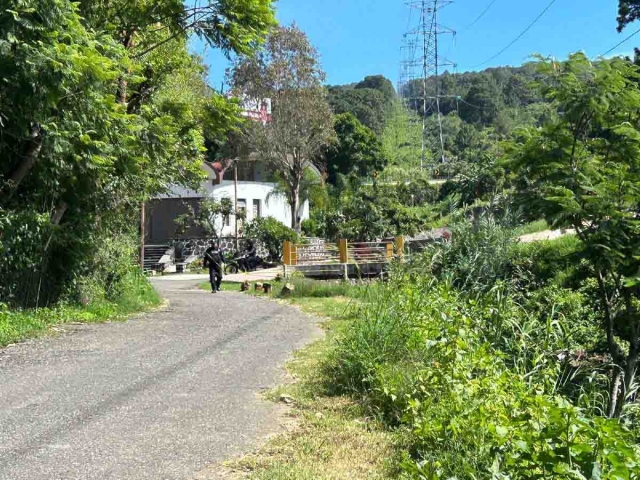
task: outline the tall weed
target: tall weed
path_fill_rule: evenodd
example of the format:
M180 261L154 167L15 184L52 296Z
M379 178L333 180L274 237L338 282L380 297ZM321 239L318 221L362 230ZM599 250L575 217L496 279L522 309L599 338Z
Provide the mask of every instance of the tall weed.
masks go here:
M325 369L335 382L337 389L362 398L380 418L409 432L412 446L403 465L407 477L419 479L460 478L567 478L636 478L640 473L640 457L630 432L617 422L598 417L587 403L573 402L563 389L573 375L565 369L569 362L567 350L575 346L583 331L566 324L560 300L557 312L528 311L500 288L471 297L449 283L413 274L398 276L360 303L355 320L340 336ZM574 305L580 298L568 298L568 305Z

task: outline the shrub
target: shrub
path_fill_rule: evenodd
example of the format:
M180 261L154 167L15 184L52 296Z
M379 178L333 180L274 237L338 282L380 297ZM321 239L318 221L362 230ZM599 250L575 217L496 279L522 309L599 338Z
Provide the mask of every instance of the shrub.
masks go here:
M272 260L276 261L280 261L282 257L283 242L287 240L297 244L300 240L299 235L293 230L272 217L265 217L255 219L245 227L244 232L245 237L255 239L261 242L263 246L267 249Z
M564 374L558 350L576 344L576 339L565 331L571 327L563 316L540 320L543 311L550 314L546 307L530 312L495 290L472 299L449 284L421 276L404 274L367 296L359 304L355 320L341 333L325 368L338 390L364 398L373 410L390 424L399 426L408 432L411 446L403 466L408 477L418 479L496 479L553 478L566 479L591 478L636 478L640 471L640 454L629 431L618 422L599 417L590 408L580 408L563 396L560 387ZM545 292L563 312L582 305L582 299L565 290L556 288Z
M515 244L511 256L512 271L528 272L529 279L532 283L531 288L536 288L542 285L552 282L562 286L570 286L577 287L586 276L586 272L580 264L583 251L583 244L575 235L566 235L555 240Z
M322 236L321 233L322 227L316 218L313 217L302 221L301 228L302 232L305 236L310 237Z
M459 288L476 292L484 292L490 289L495 285L496 281L505 280L509 281L513 279L509 267L512 249L515 242L514 233L511 229L500 226L491 216L484 216L479 221L477 227L467 222L457 224L452 227L452 241L430 246L417 261L416 266L419 270L428 270L440 279L447 279Z

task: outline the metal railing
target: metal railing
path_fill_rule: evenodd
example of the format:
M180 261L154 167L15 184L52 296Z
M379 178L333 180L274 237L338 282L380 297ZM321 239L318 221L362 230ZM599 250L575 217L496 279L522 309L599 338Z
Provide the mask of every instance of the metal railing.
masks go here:
M283 253L284 264L288 266L321 265L356 264L385 263L389 262L396 256L402 256L404 251L404 240L401 236L393 242L389 241L383 242L356 242L350 243L345 239L341 239L338 243L296 244L288 242L284 242Z
M356 242L348 245L347 250L347 255L348 263L354 262L359 264L368 263L384 263L389 261L393 256L393 243L381 242Z

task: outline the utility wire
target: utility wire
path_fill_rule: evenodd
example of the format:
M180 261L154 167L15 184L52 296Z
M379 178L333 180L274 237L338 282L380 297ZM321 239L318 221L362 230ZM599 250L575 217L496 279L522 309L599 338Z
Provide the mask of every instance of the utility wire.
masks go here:
M462 29L462 31L466 31L468 30L475 25L478 21L482 19L485 15L496 2L498 0L492 0L486 7L479 15L475 20L468 25Z
M557 0L552 0L546 7L534 20L530 25L524 30L512 41L504 48L496 54L485 61L474 66L471 68L476 68L484 65L490 62L501 55L518 41L542 18Z
M639 33L640 33L640 29L639 29L633 33L613 47L606 52L599 56L603 57L607 55L620 46L632 38Z

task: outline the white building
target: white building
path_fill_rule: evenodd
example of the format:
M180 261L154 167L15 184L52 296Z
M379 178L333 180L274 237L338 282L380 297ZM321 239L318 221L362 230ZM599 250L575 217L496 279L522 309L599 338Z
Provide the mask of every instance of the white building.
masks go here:
M151 244L165 243L177 237L175 219L179 216L189 212L189 206L195 209L202 199L207 198L236 200L236 183L233 179L233 169L223 170L220 164L203 164L208 177L197 191L191 190L180 187L173 187L169 194L162 195L148 205L146 219L146 240ZM238 210L245 210L246 222L250 222L258 217L273 217L289 227L292 223L290 206L282 195L273 194L277 184L269 181L270 173L264 162L253 160L239 163L238 171L237 194ZM233 215L229 218L218 220L217 230L224 237L235 237L235 219ZM192 227L183 237L195 238L204 237L205 233L200 227ZM302 221L309 218L309 205L306 201L300 208L298 215ZM242 235L242 225L239 221L239 234Z

